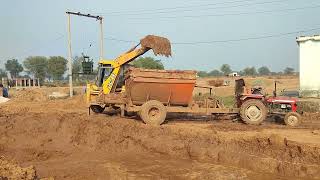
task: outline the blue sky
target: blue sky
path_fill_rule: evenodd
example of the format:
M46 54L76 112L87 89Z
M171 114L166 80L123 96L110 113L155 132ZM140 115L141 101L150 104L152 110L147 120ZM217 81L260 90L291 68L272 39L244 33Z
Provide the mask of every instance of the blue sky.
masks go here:
M316 0L303 1L299 0L186 0L172 0L152 1L148 0L130 1L120 0L116 1L88 0L30 0L26 1L20 0L2 1L0 8L0 21L2 25L0 29L0 67L2 67L6 59L15 58L22 62L27 56L36 55L51 56L58 55L67 57L67 20L65 10L102 15L105 20L104 27L105 45L104 50L105 58L112 59L129 49L135 43L110 40L112 38L129 41L137 41L146 35L153 34L168 37L173 43L173 57L168 59L159 57L168 69L192 69L209 71L218 68L225 63L230 64L234 70L240 70L248 66L258 67L265 65L274 71L280 71L288 66L298 69L298 47L295 41L296 36L320 34L320 2ZM80 17L72 17L72 45L73 55L79 55L83 52L93 57L98 61L99 51L99 27L97 21ZM306 32L294 33L303 30L311 30ZM144 56L152 56L151 51ZM262 37L257 39L243 40L257 37ZM210 43L194 43L206 41ZM272 36L282 34L281 36L272 37ZM192 44L178 44L176 43L188 43Z

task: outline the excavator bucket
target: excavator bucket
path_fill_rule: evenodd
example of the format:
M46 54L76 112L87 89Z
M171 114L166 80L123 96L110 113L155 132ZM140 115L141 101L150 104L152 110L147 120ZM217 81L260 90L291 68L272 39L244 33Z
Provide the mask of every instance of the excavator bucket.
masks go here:
M162 55L167 57L171 56L171 45L170 41L166 38L152 35L149 35L140 40L140 43L143 48L147 48L152 49L155 55Z

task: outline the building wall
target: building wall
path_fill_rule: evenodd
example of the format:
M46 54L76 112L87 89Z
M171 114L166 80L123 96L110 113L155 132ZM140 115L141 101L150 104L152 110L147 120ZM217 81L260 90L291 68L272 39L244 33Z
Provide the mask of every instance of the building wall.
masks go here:
M299 42L300 48L300 89L302 93L305 96L319 96L320 88L320 40L305 40L307 41L303 41Z

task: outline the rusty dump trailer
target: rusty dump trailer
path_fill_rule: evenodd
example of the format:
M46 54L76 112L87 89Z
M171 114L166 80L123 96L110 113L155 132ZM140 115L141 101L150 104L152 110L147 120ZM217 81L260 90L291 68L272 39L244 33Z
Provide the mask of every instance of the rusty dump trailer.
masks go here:
M209 115L217 113L218 114L239 114L239 108L224 108L222 104L219 100L212 98L207 98L202 101L193 101L193 91L196 86L196 71L157 70L148 70L135 68L131 68L126 72L125 83L125 91L120 93L115 93L104 95L99 99L104 102L98 103L110 107L117 107L121 109L121 115L124 115L129 112L136 112L146 124L157 125L161 124L165 121L167 112L186 113L191 113Z

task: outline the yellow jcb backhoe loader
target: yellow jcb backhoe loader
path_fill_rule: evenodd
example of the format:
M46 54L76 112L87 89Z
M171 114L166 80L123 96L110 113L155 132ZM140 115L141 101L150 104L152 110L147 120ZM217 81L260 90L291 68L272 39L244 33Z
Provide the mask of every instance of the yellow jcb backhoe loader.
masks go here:
M113 60L100 60L99 62L98 73L96 81L96 84L87 84L86 94L87 100L92 111L99 113L103 112L105 105L101 99L105 95L109 95L116 92L125 92L124 83L124 74L128 64L151 49L152 49L155 55L162 55L167 57L171 56L171 46L170 42L167 38L151 35L149 35L140 40L140 43L132 48L127 52L121 55Z

